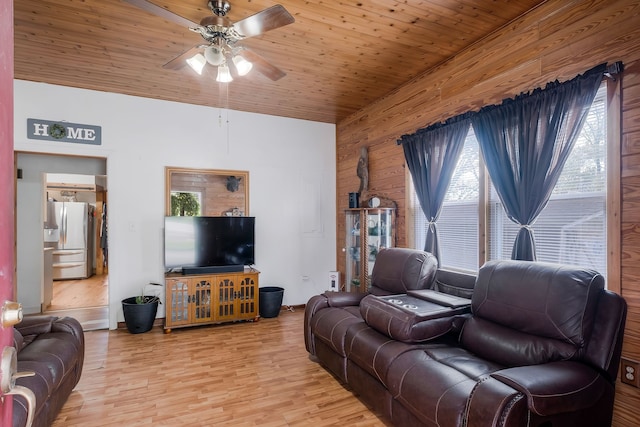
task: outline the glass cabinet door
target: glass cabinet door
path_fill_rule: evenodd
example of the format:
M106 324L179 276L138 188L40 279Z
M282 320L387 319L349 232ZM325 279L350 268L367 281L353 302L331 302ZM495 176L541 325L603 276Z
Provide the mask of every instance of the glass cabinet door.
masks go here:
M378 252L382 249L394 246L394 218L395 210L391 208L374 208L370 209L349 209L345 211L346 217L346 227L345 246L346 257L345 290L353 292L367 292L370 285L370 279Z
M210 322L213 318L213 314L211 309L212 297L212 284L210 280L206 279L200 279L194 285L192 302L193 310L193 322Z
M367 275L370 276L378 253L381 249L393 246L392 233L392 226L393 210L389 209L372 209L366 211L367 231Z
M181 279L168 279L166 282L167 291L169 292L169 296L167 299L167 312L165 321L169 326L173 326L187 324L191 321L189 314L190 296L191 287L189 279L179 278Z
M361 249L361 232L360 228L361 218L361 213L359 209L351 209L346 212L346 258L345 291L352 291L354 287L360 287L360 276L362 268Z

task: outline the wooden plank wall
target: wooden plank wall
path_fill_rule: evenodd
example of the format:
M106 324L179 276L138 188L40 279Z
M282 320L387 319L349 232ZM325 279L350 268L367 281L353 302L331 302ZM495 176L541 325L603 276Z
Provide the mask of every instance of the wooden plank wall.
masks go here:
M406 246L406 186L404 156L396 141L402 135L469 110L476 110L485 105L499 103L502 99L542 86L552 80L567 80L602 62L624 61L625 70L622 80L622 137L620 178L622 188L621 275L620 292L629 304L629 311L622 355L640 361L640 229L640 43L640 2L631 0L578 1L550 0L448 61L409 82L388 95L339 123L337 127L337 264L344 277L345 210L348 206L348 192L357 191L359 184L356 168L361 146L369 148L369 192L391 198L398 203L398 246ZM636 410L640 405L640 390L618 382L614 423L615 427L640 425L640 417Z

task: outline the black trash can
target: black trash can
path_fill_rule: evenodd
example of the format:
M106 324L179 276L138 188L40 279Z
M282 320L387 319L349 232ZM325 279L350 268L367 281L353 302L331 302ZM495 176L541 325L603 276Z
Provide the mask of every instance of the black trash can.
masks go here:
M278 317L282 304L284 289L280 287L268 286L268 287L259 287L259 313L261 317L268 318Z
M138 304L135 297L126 298L122 300L123 311L126 325L130 333L135 334L147 332L152 329L155 319L159 302L158 298L145 296L145 301L152 301L141 304Z

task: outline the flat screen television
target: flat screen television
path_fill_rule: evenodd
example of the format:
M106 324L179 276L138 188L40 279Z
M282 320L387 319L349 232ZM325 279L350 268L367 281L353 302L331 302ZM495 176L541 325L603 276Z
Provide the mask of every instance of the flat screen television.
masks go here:
M174 271L181 270L183 274L194 274L220 272L242 271L246 265L252 265L256 262L254 256L255 238L255 217L245 217L223 216L216 217L208 216L191 217L187 216L165 216L164 241L165 267L166 271Z

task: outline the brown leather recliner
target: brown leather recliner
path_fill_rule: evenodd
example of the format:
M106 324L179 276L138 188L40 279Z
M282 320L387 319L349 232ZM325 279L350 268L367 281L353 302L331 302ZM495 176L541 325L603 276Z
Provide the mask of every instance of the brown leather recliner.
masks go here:
M344 345L345 332L350 326L364 323L359 306L361 300L368 294L385 295L404 293L410 289L421 289L431 287L437 270L437 260L431 253L401 248L387 248L379 251L371 277L371 286L368 293L328 292L313 297L308 301L305 311L305 346L312 356L317 356L328 369L341 380L346 381L346 353Z
M610 425L626 312L626 302L619 296L604 289L604 279L597 272L581 268L523 261L492 261L481 268L475 283L470 314L450 316L450 332L430 338L393 339L403 335L394 330L395 324L390 322L385 330L378 322L362 320L343 324L343 317L325 316L317 298L308 309L305 337L311 337L316 346L308 345L307 350L343 381L366 402L399 426L467 427L494 426L513 427L530 426L549 427L588 426L601 427ZM335 354L341 344L344 354L344 371L337 370ZM363 311L367 301L363 298L359 307L348 307L349 312ZM330 338L324 333L333 330Z
M40 315L25 317L22 322L14 327L14 345L17 350L17 372L32 371L34 376L18 378L16 384L29 388L34 392L36 399L33 427L46 427L51 425L74 388L80 379L83 367L85 346L83 329L77 320L69 317L61 318L53 316ZM26 424L27 414L27 405L23 396L14 396L13 415L13 427L21 427Z

